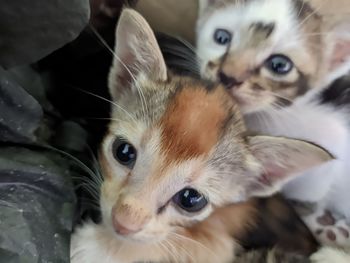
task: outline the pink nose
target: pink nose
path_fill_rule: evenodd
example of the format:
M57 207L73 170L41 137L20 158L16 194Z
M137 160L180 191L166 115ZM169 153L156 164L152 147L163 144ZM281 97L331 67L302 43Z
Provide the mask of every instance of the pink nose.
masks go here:
M141 227L135 225L123 224L119 222L116 216L113 221L113 226L114 228L117 233L124 236L136 233L140 231L141 229Z

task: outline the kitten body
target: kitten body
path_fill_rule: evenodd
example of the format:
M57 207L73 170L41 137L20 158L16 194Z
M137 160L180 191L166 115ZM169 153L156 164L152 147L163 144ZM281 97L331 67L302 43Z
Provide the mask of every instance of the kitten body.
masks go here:
M293 137L313 142L327 149L334 155L336 160L302 174L284 187L283 192L288 198L306 202L316 203L320 211L329 210L350 220L350 205L343 200L350 200L349 184L350 128L348 118L350 102L347 95L350 85L344 87L338 98L342 96L346 99L340 104L324 101L323 97L332 89L331 84L334 80L346 74L349 70L350 42L348 24L349 19L335 23L320 15L305 2L297 0L223 1L201 0L197 32L197 48L202 77L213 80L218 80L225 84L233 97L238 103L244 115L248 129L255 132L277 136ZM304 218L312 229L319 228L314 219ZM346 242L339 242L343 246L350 246L350 238L345 238ZM327 238L319 239L325 243Z
M111 122L99 154L99 160L104 179L100 191L100 203L102 218L101 224L86 223L73 233L71 245L71 263L110 262L232 262L239 247L235 241L253 222L256 211L251 203L239 203L255 196L262 196L274 193L296 173L322 164L332 159L331 155L319 147L303 141L279 137L259 136L246 136L243 121L237 106L221 85L213 85L195 79L173 76L168 72L153 33L144 19L137 12L126 9L121 15L117 29L115 55L109 78L109 86L113 105Z

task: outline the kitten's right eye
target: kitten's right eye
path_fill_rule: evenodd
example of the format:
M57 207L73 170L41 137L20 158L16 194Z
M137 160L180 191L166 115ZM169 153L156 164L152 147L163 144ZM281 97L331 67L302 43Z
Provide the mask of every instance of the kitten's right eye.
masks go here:
M184 210L191 213L198 212L204 208L208 203L208 202L204 196L196 190L191 188L186 188L176 193L172 200L175 204Z
M228 31L224 29L217 29L214 34L214 39L217 44L222 45L226 45L230 43L232 38L232 34Z
M133 145L132 145L123 139L121 138L116 138L116 139L113 144L113 155L116 160L122 165L126 166L131 169L132 169L136 161L137 154L136 150Z
M273 73L279 75L285 75L289 73L293 69L294 65L290 58L289 58L286 56L279 54L275 55L273 55L265 61L265 66Z

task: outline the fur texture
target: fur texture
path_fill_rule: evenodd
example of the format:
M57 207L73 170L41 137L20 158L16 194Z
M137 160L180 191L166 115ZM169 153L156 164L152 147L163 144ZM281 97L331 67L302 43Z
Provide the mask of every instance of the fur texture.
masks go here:
M343 200L350 200L348 188L350 184L348 155L350 157L350 134L348 118L349 105L346 101L344 83L337 82L338 88L326 89L334 80L348 72L349 68L350 42L348 25L349 19L330 20L318 14L318 9L314 9L304 1L296 0L226 1L210 1L202 0L197 30L198 36L198 54L203 78L214 80L220 79L220 74L235 80L238 85L228 87L232 95L243 111L248 129L254 132L278 136L292 137L311 141L327 149L334 155L336 160L322 166L309 170L282 188L284 195L291 199L316 204L318 213L304 218L321 242L326 240L316 233L324 227L315 223L325 210L349 219L350 215L350 205ZM292 62L293 68L286 74L276 74L267 67L266 60L275 55L287 56ZM217 45L213 38L214 33L219 27L232 32L232 39L228 45ZM272 31L265 35L256 31L255 24L274 25ZM347 247L350 246L350 237L333 238L332 243ZM336 90L342 95L342 101L332 93ZM340 102L336 105L330 102L332 96ZM344 92L339 92L341 85ZM265 28L260 26L260 31Z
M330 154L319 147L303 141L280 137L258 136L246 136L242 119L236 105L230 98L223 87L188 78L172 76L167 70L163 58L150 27L138 13L127 9L122 13L116 32L115 58L110 72L109 86L113 101L112 120L99 155L104 181L101 186L100 204L103 221L98 225L87 223L77 230L72 237L71 262L104 262L232 262L238 247L234 238L252 224L255 211L251 203L231 204L246 200L253 196L263 196L275 192L296 173L324 163L333 159ZM187 210L180 201L188 196L192 190L206 204L195 211ZM132 161L125 160L127 152ZM187 202L194 202L192 198Z
M321 16L306 2L299 0L272 0L250 1L236 1L232 0L218 1L200 0L200 14L197 25L197 52L203 77L213 80L218 80L221 73L241 84L239 86L229 87L233 96L239 101L243 113L249 113L262 110L272 105L282 105L304 94L312 88L326 86L334 80L348 71L350 67L350 33L348 29L349 21L344 19L337 23L328 20ZM286 74L276 74L269 69L266 63L272 55L284 55L292 60L293 68ZM232 40L224 45L217 44L214 39L216 29L224 29L232 35ZM269 31L265 31L268 24L270 27Z

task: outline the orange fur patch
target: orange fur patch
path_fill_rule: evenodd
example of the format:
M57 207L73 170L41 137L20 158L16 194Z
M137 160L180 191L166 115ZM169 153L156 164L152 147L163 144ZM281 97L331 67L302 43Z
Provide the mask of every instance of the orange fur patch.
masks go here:
M221 88L216 88L212 91L208 91L202 88L190 87L185 87L177 93L167 109L160 123L162 134L161 142L162 150L166 154L167 163L174 162L181 160L186 160L208 154L217 143L225 122L230 112L229 107L229 101L227 93Z

